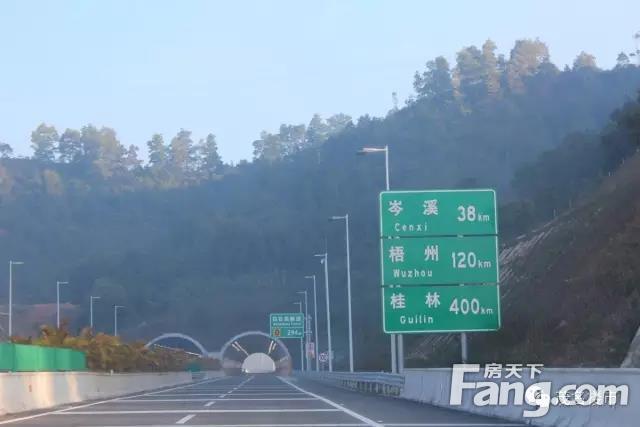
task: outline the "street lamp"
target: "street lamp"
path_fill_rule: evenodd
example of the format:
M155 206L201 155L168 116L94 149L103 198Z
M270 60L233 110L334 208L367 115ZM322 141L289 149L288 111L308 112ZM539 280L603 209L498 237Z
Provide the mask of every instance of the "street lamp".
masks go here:
M308 326L308 294L306 290L302 290L304 291L299 291L296 293L304 295L304 331L305 353L305 362L306 370L309 371L310 369L310 364L309 355L307 350L309 339L310 328Z
M303 341L301 338L300 343L300 371L303 372L304 370L304 354L303 345ZM295 302L292 304L297 305L299 305L299 311L301 314L303 313L302 308L302 304L303 304L300 300L299 302ZM304 338L304 334L303 332L303 336Z
M90 296L90 327L93 333L94 323L94 315L93 317L94 312L93 308L94 300L97 300L101 298L100 296Z
M124 308L124 306L118 305L114 305L114 336L118 336L118 310L122 308Z
M70 283L66 281L56 281L56 324L57 328L60 328L60 285L66 285Z
M328 253L324 252L326 253L320 254L315 254L314 257L322 257L321 261L324 265L325 288L326 296L327 327L328 350L329 368L329 372L333 372L333 354L332 349L331 328L330 305L329 283L328 272Z
M349 228L349 215L345 214L344 216L334 216L330 217L330 221L335 221L344 220L345 222L346 257L347 273L347 284L348 306L348 325L349 347L349 368L350 372L354 372L353 343L352 323L351 282L350 257Z
M316 371L319 371L318 348L319 348L318 339L319 341L318 328L318 321L317 302L316 279L316 275L304 276L305 279L313 279L313 289L314 311L314 327L315 331L314 340L314 353L315 359Z
M22 265L25 263L21 261L11 261L10 259L9 264L9 311L8 315L9 319L8 332L10 338L13 334L13 314L12 316L13 310L13 297L12 274L12 267L15 265Z
M364 147L356 153L362 155L378 153L384 153L385 157L385 187L386 191L390 191L389 164L389 152L388 145L386 145L382 148L376 147ZM390 338L391 346L391 369L392 373L397 373L396 352L396 334L391 334ZM398 352L400 355L400 366L403 366L403 340L402 335L397 335L398 347Z

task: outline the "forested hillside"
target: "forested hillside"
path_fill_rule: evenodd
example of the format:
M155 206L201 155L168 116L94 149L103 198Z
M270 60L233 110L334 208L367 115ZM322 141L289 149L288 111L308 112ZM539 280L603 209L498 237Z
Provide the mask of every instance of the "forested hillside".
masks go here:
M379 342L380 354L357 358L370 369L383 367L387 342L380 329L377 218L377 195L384 185L383 157L354 155L363 146L390 146L391 188L496 187L501 205L501 235L504 243L567 209L635 150L634 141L640 140L632 121L640 80L640 70L622 53L614 70L599 70L592 55L579 53L572 67L560 71L549 59L548 46L537 40L519 40L505 57L490 40L481 46L461 49L451 67L444 57L435 58L414 76L415 96L403 106L394 106L385 117L314 116L308 124L281 125L276 133L264 132L253 142L255 160L226 165L219 155L213 133L199 140L183 128L171 139L152 134L148 142L148 163L139 161L136 145L123 145L114 129L86 126L79 130L58 130L51 124L42 124L30 135L34 151L31 158L11 158L11 146L0 145L0 260L18 259L26 262L16 273L16 301L22 304L54 301L56 280L70 280L62 299L82 306L86 314L71 326L79 328L87 322L89 295L101 295L96 324L109 327L112 303L125 304L121 329L134 338L169 331L187 332L213 348L233 333L248 329L265 329L268 311L293 310L298 290L310 288L303 276L322 273L314 254L328 248L337 357L344 357L346 346L344 228L326 221L329 216L350 213L355 342ZM251 316L238 314L248 306L252 307ZM617 116L611 113L629 103ZM140 146L145 141L126 141Z

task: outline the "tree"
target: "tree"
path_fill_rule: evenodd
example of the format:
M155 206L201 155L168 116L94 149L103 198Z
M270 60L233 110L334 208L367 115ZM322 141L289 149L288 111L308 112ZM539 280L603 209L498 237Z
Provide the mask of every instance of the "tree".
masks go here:
M139 170L142 166L142 161L139 159L138 154L139 148L134 145L130 145L126 151L124 158L124 164L125 168L129 171L135 171Z
M200 176L209 179L213 178L215 175L220 173L223 163L219 154L215 135L211 134L208 134L205 140L201 140L197 147L198 159L198 171Z
M81 136L80 132L74 129L66 129L64 133L60 137L58 145L59 160L64 163L71 163L76 162L83 156L83 152Z
M628 67L630 64L630 60L628 55L623 52L620 52L617 57L616 64L616 68L621 68Z
M471 104L484 98L486 94L485 79L485 70L483 54L476 46L471 46L463 49L457 53L456 60L456 65L457 73L459 77L460 91L464 100Z
M182 128L171 141L169 148L169 155L168 160L170 169L173 175L180 181L184 180L193 169L194 159L194 150L193 141L191 138L191 132Z
M13 150L11 146L10 145L6 143L0 142L0 158L8 158L13 154Z
M444 57L440 56L432 60L427 62L425 71L421 74L416 72L414 78L414 88L419 98L426 98L432 100L438 104L453 100L453 87L451 73L448 61Z
M598 69L595 56L588 53L582 51L575 59L573 63L573 70L588 69L594 70Z
M44 162L53 162L55 159L55 155L56 143L58 139L58 133L55 127L46 125L45 123L41 123L31 134L31 146L34 151L33 158L36 160Z
M346 114L342 113L338 113L331 116L327 119L328 133L330 135L334 135L339 133L343 131L348 126L352 125L352 117Z
M117 138L115 130L107 127L102 127L98 133L98 153L97 158L94 162L103 177L108 178L124 170L125 166L124 158L126 150L122 145Z
M162 135L157 133L152 136L151 140L147 141L148 152L149 158L149 164L152 169L159 169L165 167L168 159L168 149L163 139Z
M486 92L491 97L495 97L500 93L501 65L495 54L497 47L495 43L489 39L485 41L482 47L482 62L484 70L484 79Z
M509 87L513 92L520 93L524 92L525 87L524 82L526 78L537 73L542 64L549 62L549 53L547 45L539 40L522 39L516 41L515 45L510 54L510 58L507 64L507 79Z
M314 114L307 127L306 137L310 146L318 145L324 142L328 137L329 131L329 127L326 122L318 113Z
M285 154L285 148L278 134L272 134L266 131L262 131L260 135L260 139L254 141L252 144L254 148L253 153L255 159L264 160L271 162L283 158Z

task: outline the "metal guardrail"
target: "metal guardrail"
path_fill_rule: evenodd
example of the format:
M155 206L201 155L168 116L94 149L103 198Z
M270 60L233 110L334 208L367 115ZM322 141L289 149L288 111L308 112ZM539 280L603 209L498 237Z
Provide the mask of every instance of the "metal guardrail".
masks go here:
M297 371L294 375L341 387L362 392L380 394L390 396L399 396L403 389L405 380L403 375L392 374L380 372L360 372L356 373L336 372L303 372Z

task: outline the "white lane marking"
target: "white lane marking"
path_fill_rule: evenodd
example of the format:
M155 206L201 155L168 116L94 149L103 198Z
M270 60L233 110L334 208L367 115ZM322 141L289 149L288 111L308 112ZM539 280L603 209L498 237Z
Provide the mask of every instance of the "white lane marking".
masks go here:
M205 407L209 407L216 403L216 400L211 400L213 401L210 401L204 404Z
M143 393L141 394L137 394L127 397L120 397L98 401L90 403L67 407L63 409L54 410L27 416L0 421L0 425L4 425L21 421L29 420L49 415L53 415L62 413L65 411L89 407L101 404L125 400L129 398L133 398L151 395L153 393ZM225 378L227 377L220 377L218 378L205 380L185 385L165 389L162 391L167 391L181 389L200 384L214 382Z
M176 422L175 424L184 424L190 420L195 417L195 414L191 414L185 416Z
M226 399L222 398L214 399L206 398L184 399L131 399L122 402L124 403L145 403L152 402L150 403L159 402L194 402L231 401L303 401L316 400L315 398L305 397L300 398L228 398Z
M359 427L366 426L366 424L346 423L340 423L322 424L318 423L308 424L294 423L296 424L222 424L190 425L193 427ZM119 426L100 426L103 427L175 427L175 425L121 425Z
M351 416L359 420L369 426L376 427L383 427L383 425L376 422L347 408L336 403L326 398L311 392L305 390L298 386L293 384L289 381L281 377L276 377L280 380L297 390L322 401L339 410L346 413Z
M193 413L198 414L202 413L206 414L211 413L276 413L281 412L294 413L317 412L337 412L346 411L342 408L338 409L317 409L280 408L276 409L224 409L194 410L186 409L182 410L178 409L172 410L116 410L94 411L55 412L51 415L65 416L74 415L123 415L146 414L188 414Z

